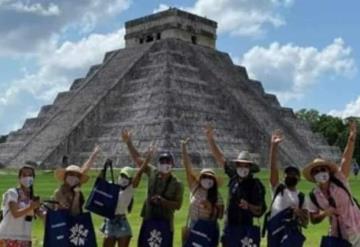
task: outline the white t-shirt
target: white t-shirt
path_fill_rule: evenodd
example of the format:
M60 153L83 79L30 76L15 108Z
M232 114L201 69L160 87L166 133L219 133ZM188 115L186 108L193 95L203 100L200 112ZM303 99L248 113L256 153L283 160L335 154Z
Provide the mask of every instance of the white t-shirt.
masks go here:
M2 206L3 212L3 219L0 224L0 239L17 240L27 241L31 241L31 236L32 222L26 221L25 218L26 216L15 218L10 211L9 206L10 202L14 202L18 203L19 208L25 208L30 204L30 200L25 201L20 199L17 189L12 188L3 194Z
M132 185L130 185L124 190L120 190L118 200L117 207L115 213L117 215L125 215L127 212L128 207L130 203L134 193L134 190Z
M283 194L281 193L278 194L275 199L271 209L271 213L270 218L271 218L279 213L285 209L291 207L299 207L299 196L298 198L299 191L295 190L295 191L290 190L286 187L283 191ZM279 185L277 186L272 188L272 198L274 195L276 190Z

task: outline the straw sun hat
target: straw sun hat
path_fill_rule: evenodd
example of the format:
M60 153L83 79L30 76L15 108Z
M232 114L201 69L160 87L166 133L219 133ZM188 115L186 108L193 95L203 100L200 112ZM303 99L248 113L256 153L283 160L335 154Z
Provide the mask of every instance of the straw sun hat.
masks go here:
M214 170L210 168L203 168L200 172L198 176L198 180L200 180L200 178L204 175L211 177L215 180L219 187L220 184L222 184L222 179L221 181L220 177L216 176L216 174Z
M250 153L247 151L241 151L236 159L231 160L232 163L245 163L250 164L250 170L252 173L256 173L260 171L260 167L255 163L251 157Z
M83 174L80 167L76 165L70 165L65 168L60 168L56 169L55 174L56 179L57 179L62 182L63 182L65 178L65 174L69 172L71 172L79 174L80 182L82 184L86 183L89 179L89 178L90 177L85 174Z
M303 175L305 178L306 179L311 182L315 182L315 180L311 173L311 171L315 168L320 166L324 166L328 168L330 172L330 174L336 173L339 169L339 167L334 163L330 161L319 158L317 158L315 159L304 167L303 171Z

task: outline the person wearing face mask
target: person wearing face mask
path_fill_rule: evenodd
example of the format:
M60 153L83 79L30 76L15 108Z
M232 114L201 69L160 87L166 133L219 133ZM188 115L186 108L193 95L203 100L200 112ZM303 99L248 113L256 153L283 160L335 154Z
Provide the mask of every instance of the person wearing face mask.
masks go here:
M131 212L133 203L134 188L135 188L133 181L133 173L134 169L130 167L123 167L120 172L118 179L118 183L120 186L120 190L117 203L117 207L115 213L115 217L112 219L106 219L101 229L105 236L103 244L104 247L115 247L117 242L117 247L128 247L132 236L132 232L131 227L127 219L126 215Z
M19 171L18 175L19 183L19 187L10 189L4 193L2 201L3 219L0 224L0 247L31 247L31 237L32 221L35 215L41 216L40 210L39 212L40 204L39 198L35 198L33 195L33 186L35 174L35 170L30 166L23 166Z
M70 165L65 168L57 168L54 174L56 179L63 183L54 193L53 199L57 202L56 208L61 209L68 209L73 216L75 216L82 213L83 206L85 202L85 199L82 192L80 188L82 184L86 183L89 179L89 177L86 173L94 163L98 154L100 151L100 147L96 146L93 151L88 160L84 163L82 167L75 165Z
M357 127L355 122L350 122L348 141L343 153L340 166L338 166L330 161L321 158L317 158L305 166L303 170L303 176L309 181L317 185L310 194L310 199L308 203L308 209L310 213L310 219L313 224L319 223L328 217L330 221L330 236L340 238L345 240L355 247L360 247L360 209L356 200L352 195L348 180L351 170L351 164L355 143L357 131Z
M185 168L187 180L190 191L190 202L189 215L186 229L183 233L183 242L185 243L189 234L189 230L194 228L199 221L203 221L209 227L202 233L212 237L211 245L209 247L218 245L219 239L219 228L216 220L223 218L224 207L222 197L218 190L219 183L214 171L210 169L205 168L200 171L200 176L196 176L193 171L189 155L188 154L186 146L190 139L189 138L181 142L182 156L182 163Z
M306 227L308 223L308 213L305 206L305 195L297 190L297 185L300 180L300 170L294 166L289 166L284 169L285 178L283 183L280 183L279 174L279 169L277 163L277 157L279 145L283 140L283 134L278 130L273 133L271 139L270 153L269 157L270 163L270 177L269 179L273 195L273 197L269 212L265 215L265 226L262 233L265 233L264 229L268 229L268 237L267 239L269 247L276 247L286 245L286 244L283 240L286 235L290 242L289 234L301 236L299 237L304 240L301 231L301 227ZM298 246L302 246L302 241L297 241Z
M213 127L209 125L205 128L205 132L211 152L218 165L223 168L230 180L228 184L229 192L228 202L226 212L224 234L222 238L223 246L233 246L233 243L229 243L235 238L229 233L230 229L239 228L245 228L253 226L253 218L262 216L266 209L265 196L265 188L259 179L254 178L253 174L259 172L260 170L259 166L251 159L249 152L245 151L240 152L238 158L234 160L228 161L224 157L223 153L217 145L214 138ZM239 234L239 239L234 240L239 243L241 237Z
M182 182L176 178L176 176L171 172L175 164L173 155L167 151L159 153L158 163L157 167L150 165L146 165L140 171L145 173L148 178L148 193L141 212L141 216L143 219L143 227L146 220L159 220L167 222L171 231L170 241L172 245L174 230L174 218L175 210L179 210L181 207L184 190ZM131 132L124 130L121 137L127 146L131 157L138 168L142 167L144 160L134 146L133 146L131 138ZM142 227L139 239L141 238Z

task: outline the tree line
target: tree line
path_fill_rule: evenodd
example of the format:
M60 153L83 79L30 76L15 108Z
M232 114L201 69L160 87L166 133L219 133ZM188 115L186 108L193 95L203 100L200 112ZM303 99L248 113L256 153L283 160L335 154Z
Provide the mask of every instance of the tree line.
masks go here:
M359 126L360 122L360 117L349 117L344 119L337 117L325 114L320 114L317 110L313 109L302 109L296 112L296 114L299 119L307 121L310 125L311 131L321 133L325 138L329 145L334 145L339 147L343 151L345 147L347 142L347 138L349 133L348 126L349 121L355 121L359 124L356 125ZM354 157L359 164L360 158L360 141L359 134L360 136L360 131L358 131L355 146Z

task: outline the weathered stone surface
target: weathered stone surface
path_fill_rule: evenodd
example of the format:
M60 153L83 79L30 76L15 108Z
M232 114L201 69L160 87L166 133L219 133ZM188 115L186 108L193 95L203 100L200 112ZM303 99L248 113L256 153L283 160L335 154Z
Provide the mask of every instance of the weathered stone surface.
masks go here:
M322 136L312 133L307 123L297 119L291 108L281 108L276 96L265 93L260 82L249 79L245 68L233 64L228 54L178 39L166 38L134 47L108 52L101 65L93 66L85 78L74 81L70 91L59 93L52 105L42 107L38 117L26 120L23 129L10 133L6 143L0 144L0 162L12 166L21 166L26 160L39 161L45 166L51 167L59 165L63 155L69 156L72 163L83 163L89 155L95 144L99 144L104 152L98 164L108 157L113 159L121 166L131 164L126 147L119 139L120 131L125 128L133 130L134 143L143 152L153 140L160 150L171 150L175 155L178 167L180 164L180 140L190 136L193 140L190 144L189 151L194 163L198 166L214 166L214 161L209 152L203 129L206 122L212 122L216 128L218 142L227 157L234 158L240 150L248 149L262 166L266 165L270 135L273 130L280 129L284 131L286 138L280 149L280 159L282 165L294 164L300 166L319 155L334 160L339 159L339 149L328 146Z

